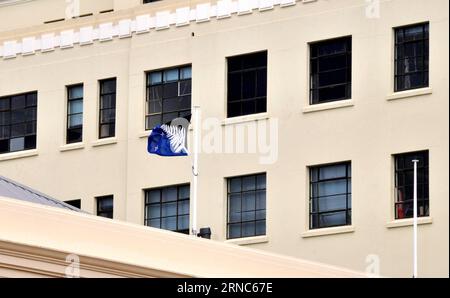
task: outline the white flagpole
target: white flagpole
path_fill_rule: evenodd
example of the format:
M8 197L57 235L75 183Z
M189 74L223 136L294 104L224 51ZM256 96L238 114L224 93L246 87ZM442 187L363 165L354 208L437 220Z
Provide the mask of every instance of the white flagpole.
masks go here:
M193 164L192 168L193 178L193 187L192 210L191 209L192 216L192 229L191 231L192 235L196 236L198 232L197 221L197 207L198 185L198 155L199 143L200 123L199 119L200 115L200 106L193 106L193 116L194 120L193 135L194 140L193 149Z
M413 160L414 166L414 191L413 214L414 212L413 219L413 277L416 278L418 277L417 262L417 232L418 218L417 213L418 209L417 198L417 165L419 161L420 160Z

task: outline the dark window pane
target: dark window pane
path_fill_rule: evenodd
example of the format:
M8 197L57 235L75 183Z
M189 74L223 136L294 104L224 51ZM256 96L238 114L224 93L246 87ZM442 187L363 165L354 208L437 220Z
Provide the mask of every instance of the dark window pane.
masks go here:
M148 73L147 97L146 110L146 130L151 129L157 125L171 121L176 118L181 117L186 117L190 115L191 103L191 66L184 66L179 68L173 68L155 72ZM158 115L155 113L161 113Z
M266 111L267 78L267 51L256 53L243 55L235 57L227 58L228 64L227 100L228 102L228 117L233 117L258 113Z
M37 93L31 93L26 95L27 100L26 98L26 103L27 107L30 107L37 106ZM1 111L1 107L0 109Z
M265 231L266 207L266 174L261 174L259 175L255 175L232 178L229 178L227 182L228 202L228 214L227 218L228 224L228 239L243 237L248 237L260 235L264 235Z
M347 99L351 98L351 37L346 37L314 43L310 45L311 58L310 63L310 69L311 91L310 89L311 104L315 104L332 101Z
M11 99L11 109L13 110L20 109L24 109L26 105L26 96L24 95L21 95L17 96L13 96Z
M0 153L5 153L9 152L9 141L8 139L6 140L0 140Z
M180 185L178 186L164 187L162 188L149 190L145 191L145 223L153 227L184 233L189 233L189 211L190 207L189 196L190 191L189 189L189 185Z
M14 152L36 148L36 139L37 103L37 92L32 92L30 93L0 98L0 138L1 142L0 147L0 153Z
M101 93L103 94L116 93L116 79L110 79L112 80L107 80L101 81Z
M81 142L82 140L82 128L70 128L72 129L68 129L67 134L67 143L72 143Z
M179 96L182 96L191 94L191 82L190 80L188 81L181 81L179 85Z
M395 55L396 59L395 70L395 91L402 91L412 89L427 87L429 84L429 75L428 71L429 63L429 58L428 23L424 24L421 24L398 28L395 29Z
M414 184L414 165L413 160L419 160L418 167L418 201L418 216L428 216L429 193L428 170L428 151L416 152L396 155L394 156L395 162L395 192L396 196L395 211L396 219L409 218L413 217L413 204L414 194L413 190Z
M351 209L351 182L350 163L335 164L320 166L310 168L310 229L322 228L336 226L351 225L351 216L349 216Z
M68 88L68 95L70 100L74 99L78 99L83 98L83 86L81 85L77 85L79 86L72 86Z
M3 111L9 110L10 108L10 99L8 98L1 98L0 101L0 112Z
M114 94L110 94L108 95L102 95L101 98L100 105L100 109L115 108L116 106L116 95Z

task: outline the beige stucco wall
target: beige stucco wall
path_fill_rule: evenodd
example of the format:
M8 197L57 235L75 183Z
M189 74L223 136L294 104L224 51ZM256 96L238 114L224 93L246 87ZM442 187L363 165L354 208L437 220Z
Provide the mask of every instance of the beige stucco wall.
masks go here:
M127 39L121 39L42 54L0 61L0 96L38 90L38 147L34 156L0 161L0 173L63 200L82 198L82 209L95 213L94 196L114 194L114 218L143 225L143 189L191 181L190 158L163 158L147 155L144 131L144 71L189 63L193 66L193 103L202 106L202 117L226 118L226 56L268 49L268 118L279 120L278 161L271 165L261 165L256 154L200 154L198 226L211 226L214 240L226 241L226 206L225 177L262 172L267 172L267 237L255 238L251 247L364 271L367 265L366 256L373 254L379 256L382 275L410 277L412 270L412 229L407 220L404 227L388 228L387 224L393 220L393 201L392 154L427 149L430 153L430 218L419 229L419 276L448 276L448 196L448 134L448 0L403 0L381 1L380 18L366 18L365 2L357 0L318 1L266 11L221 20L141 34ZM352 106L307 113L303 112L308 103L308 42L352 34L353 50L352 91ZM308 237L308 210L307 165L352 160L352 228L330 230L344 233ZM387 101L392 93L393 27L423 21L430 21L430 94ZM98 79L117 77L118 81L116 143L98 147L94 146L97 136ZM84 107L84 145L76 150L64 151L65 103L65 86L80 82L85 84ZM0 33L0 41L34 35L36 28ZM40 31L78 27L88 19L68 21L51 28L38 27ZM154 6L136 7L137 12L154 12ZM113 14L101 16L102 22L117 16ZM135 14L132 8L125 14Z

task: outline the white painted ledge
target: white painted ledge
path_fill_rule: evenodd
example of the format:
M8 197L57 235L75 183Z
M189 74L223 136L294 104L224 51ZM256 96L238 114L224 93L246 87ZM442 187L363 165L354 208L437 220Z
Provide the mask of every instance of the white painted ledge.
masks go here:
M108 145L117 144L118 140L116 137L112 137L114 138L110 138L100 139L95 141L91 143L92 147L98 147Z
M342 227L321 228L323 229L309 230L307 231L302 233L301 236L302 238L306 238L324 236L331 235L348 233L352 233L356 230L354 226L341 226Z
M157 31L167 29L173 27L180 27L188 25L192 22L201 23L206 23L215 19L220 20L225 18L245 16L258 11L261 12L272 10L277 6L281 9L293 6L300 2L304 4L317 1L315 0L221 0L217 1L206 1L198 4L194 7L180 7L170 10L158 11L153 14L146 14L134 16L131 18L115 20L114 22L109 22L98 24L94 24L81 28L69 28L61 32L51 32L45 33L40 36L29 36L25 37L20 40L12 40L3 42L0 46L0 58L7 59L14 59L21 55L33 55L39 52L50 52L59 49L67 49L72 48L76 45L81 45L85 46L93 44L110 41L116 39L126 38L156 30ZM10 3L18 3L31 0L2 0L0 4L6 5Z
M432 94L433 91L431 87L426 87L428 88L423 88L410 90L398 92L388 95L386 99L389 101L406 98L420 96Z
M264 243L268 243L270 241L269 240L268 236L264 235L266 236L259 236L242 238L226 240L225 243L239 245L247 245Z
M407 218L409 219L392 220L394 221L389 222L385 225L387 229L403 227L413 226L413 219L411 218ZM432 217L422 217L418 218L418 225L432 224L433 220Z
M149 131L144 131L139 133L138 136L140 138L148 138L151 133L151 130L147 130Z
M35 149L31 150L28 150L24 151L16 152L1 154L0 157L0 161L4 161L9 160L24 158L36 156L38 155L38 151Z
M222 123L223 126L236 124L241 123L256 121L266 120L270 118L269 114L267 112L265 113L261 113L248 115L235 117L229 118L223 120Z
M349 107L353 107L355 104L354 100L349 99L351 100L342 100L331 102L306 106L302 110L303 113L309 113L327 110L337 109L342 108Z
M75 143L73 144L68 144L64 145L59 148L60 152L65 152L75 150L80 150L85 148L85 144L83 143Z

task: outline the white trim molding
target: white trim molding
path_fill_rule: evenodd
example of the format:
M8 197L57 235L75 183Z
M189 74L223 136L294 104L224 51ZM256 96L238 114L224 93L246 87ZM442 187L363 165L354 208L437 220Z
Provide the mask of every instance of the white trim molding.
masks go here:
M254 12L264 12L275 9L276 6L281 7L290 7L297 4L297 1L305 4L313 1L309 0L220 0L216 2L208 2L197 4L194 8L188 7L181 7L173 11L166 10L157 12L153 15L147 14L137 16L132 19L125 19L114 22L101 23L95 26L87 26L80 28L66 29L60 32L48 32L39 36L29 36L25 37L20 40L12 40L4 41L0 48L0 58L7 59L12 59L16 58L20 55L33 55L39 52L51 52L58 48L63 49L71 48L78 44L83 46L95 44L95 41L100 42L104 42L112 40L116 38L120 39L139 34L147 33L151 30L161 30L168 29L172 26L179 27L190 25L191 22L200 23L210 22L214 19L219 20L234 16L242 16L250 14ZM0 6L35 0L12 0L0 1Z

